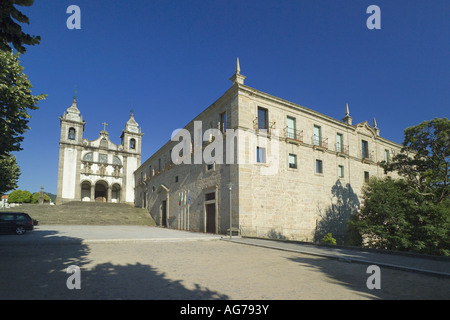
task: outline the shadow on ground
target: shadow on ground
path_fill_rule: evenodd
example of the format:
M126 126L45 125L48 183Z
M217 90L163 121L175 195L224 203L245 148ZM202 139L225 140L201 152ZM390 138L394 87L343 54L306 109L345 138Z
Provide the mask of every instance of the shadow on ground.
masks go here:
M418 273L397 270L380 267L380 289L368 289L367 284L368 278L372 276L373 272L368 272L368 264L349 262L333 259L310 257L305 255L296 257L289 258L289 260L298 263L303 267L313 269L326 275L329 283L337 284L355 292L363 299L369 298L370 299L405 300L417 299L440 300L448 300L450 297L450 279ZM332 299L340 299L340 297L335 297ZM371 278L370 282L373 283Z
M12 236L0 237L0 299L134 299L169 299L201 300L226 299L230 297L197 285L193 288L187 288L183 285L182 280L169 280L164 273L157 270L150 265L137 264L117 265L110 263L94 265L89 258L90 250L87 244L82 243L81 239L59 236L54 231L37 231L35 237L49 238L58 236L58 241L51 242L47 241L25 242L13 244L4 240ZM68 290L66 282L73 274L66 271L72 265L80 266L80 279L81 289ZM75 283L72 276L71 283Z

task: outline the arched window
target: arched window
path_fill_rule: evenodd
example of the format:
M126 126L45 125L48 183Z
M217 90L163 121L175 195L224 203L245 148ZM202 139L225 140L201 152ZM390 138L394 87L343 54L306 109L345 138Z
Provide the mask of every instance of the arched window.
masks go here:
M136 149L136 143L135 139L131 138L133 139L130 139L130 149Z
M83 160L86 161L91 161L92 163L93 159L93 154L92 152L88 152L90 153L86 153L83 157Z
M113 156L113 164L116 165L122 165L120 158L116 156Z
M68 135L68 139L71 140L75 140L75 134L76 132L74 128L72 126L70 129L69 127Z

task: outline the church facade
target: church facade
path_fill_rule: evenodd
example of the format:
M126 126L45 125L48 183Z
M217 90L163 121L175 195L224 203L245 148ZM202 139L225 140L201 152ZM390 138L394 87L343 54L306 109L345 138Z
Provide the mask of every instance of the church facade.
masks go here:
M121 144L117 145L110 141L109 134L106 130L106 124L97 139L90 141L82 136L86 125L77 106L76 98L60 119L60 136L57 193L56 204L72 201L99 202L126 203L134 205L134 171L141 165L141 153L142 133L132 113L121 134Z
M372 177L396 176L395 172L386 175L378 163L389 159L400 150L401 146L380 136L380 130L375 120L370 124L366 121L353 124L348 105L342 106L343 119L339 120L244 85L245 76L241 74L238 60L235 74L231 77L232 85L222 96L189 123L139 167L135 173L135 206L147 208L158 225L177 229L226 234L231 225L243 235L250 236L311 241L320 239L330 231L336 239L344 238L346 222L362 205L361 199L363 184Z

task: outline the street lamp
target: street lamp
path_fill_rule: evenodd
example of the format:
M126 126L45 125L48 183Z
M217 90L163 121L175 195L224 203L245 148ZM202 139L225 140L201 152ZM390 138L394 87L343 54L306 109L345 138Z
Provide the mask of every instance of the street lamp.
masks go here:
M230 229L229 227L230 233L230 239L232 239L232 204L231 193L233 184L230 182L227 186L229 191L230 207Z

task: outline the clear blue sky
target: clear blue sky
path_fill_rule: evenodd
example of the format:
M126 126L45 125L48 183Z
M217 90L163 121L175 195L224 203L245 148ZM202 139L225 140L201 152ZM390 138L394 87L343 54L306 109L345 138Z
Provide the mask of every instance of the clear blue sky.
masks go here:
M40 109L31 113L30 130L24 135L23 150L16 154L22 172L18 188L35 192L43 184L46 192L56 193L60 128L59 117L71 104L75 86L78 91L78 106L86 123L84 137L93 140L97 138L104 122L109 124L107 129L113 142L120 143L119 137L132 109L143 133L142 158L143 162L170 139L172 131L185 125L224 93L231 85L229 79L234 73L236 57L240 57L241 71L247 78L245 84L262 91L318 111L334 118L342 119L347 101L355 124L375 117L383 137L401 144L405 128L435 117L450 117L450 1L446 0L297 0L293 1L273 0L137 0L128 1L109 0L36 0L32 7L23 9L30 19L30 25L24 28L27 32L43 37L40 45L32 47L20 58L33 87L33 94L48 93L47 99L39 104ZM67 6L75 4L81 8L81 30L70 30L66 28ZM381 8L381 30L370 30L366 27L367 7L374 4Z

